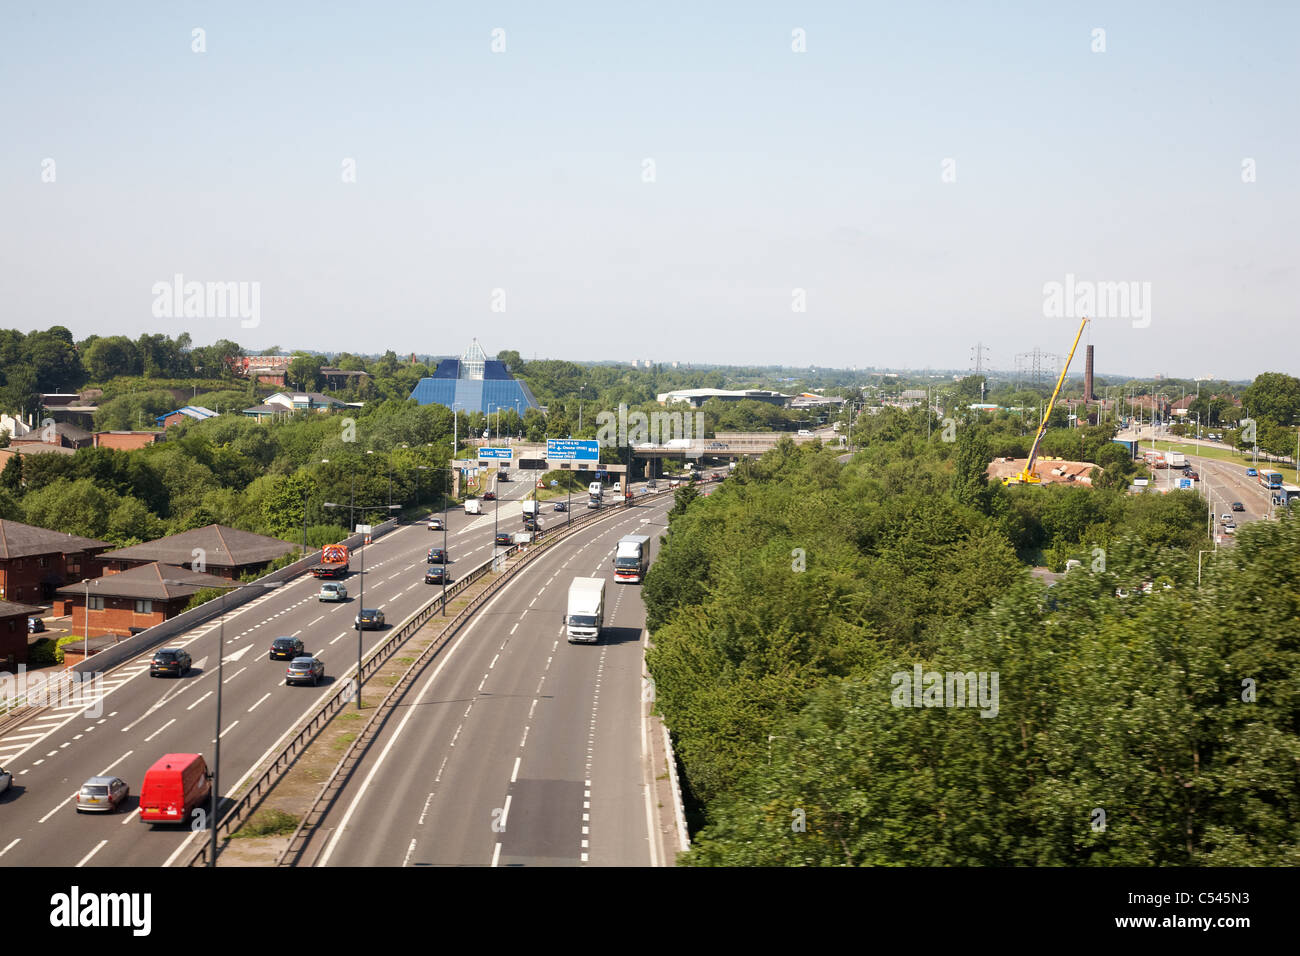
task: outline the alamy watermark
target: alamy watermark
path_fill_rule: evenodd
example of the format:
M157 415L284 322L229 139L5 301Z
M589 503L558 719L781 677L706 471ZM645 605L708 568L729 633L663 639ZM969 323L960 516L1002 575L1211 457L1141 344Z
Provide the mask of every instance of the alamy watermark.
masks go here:
M194 282L186 282L183 275L177 273L171 282L160 281L153 284L151 291L154 296L152 315L156 318L192 318L205 319L240 318L242 328L257 328L260 323L260 281Z
M996 717L999 710L999 672L949 672L923 671L922 665L916 664L912 672L900 671L891 675L891 684L895 687L890 697L893 707L978 707L982 718Z
M82 717L100 717L103 713L102 672L60 671L48 677L43 671L28 673L25 664L18 663L16 673L0 672L0 711L9 706L56 707L84 705L88 707ZM70 676L63 680L64 672Z
M1097 282L1076 279L1073 273L1067 273L1064 282L1050 281L1043 285L1043 315L1048 318L1082 318L1086 316L1099 319L1131 319L1133 328L1147 328L1151 322L1151 282L1117 281Z
M690 443L695 439L703 439L705 431L705 416L703 412L655 412L648 414L638 411L628 412L626 404L619 404L617 413L603 410L597 414L597 442L602 447L622 447L648 444L667 445L673 441ZM700 457L700 453L687 447L686 457Z

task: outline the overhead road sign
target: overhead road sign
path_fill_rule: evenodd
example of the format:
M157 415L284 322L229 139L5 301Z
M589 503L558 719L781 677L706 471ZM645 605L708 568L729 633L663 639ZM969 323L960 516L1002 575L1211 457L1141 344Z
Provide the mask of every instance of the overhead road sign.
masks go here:
M547 439L547 459L551 461L580 461L599 462L599 443L595 440Z
M478 451L477 457L480 459L500 459L511 460L513 457L513 449L508 447L504 448L495 448L481 447Z

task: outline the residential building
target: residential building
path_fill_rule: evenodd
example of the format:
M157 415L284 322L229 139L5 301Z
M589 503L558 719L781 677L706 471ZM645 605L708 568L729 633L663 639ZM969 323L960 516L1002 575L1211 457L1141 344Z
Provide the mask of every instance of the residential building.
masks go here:
M28 660L29 633L27 621L29 617L37 615L43 610L39 607L0 600L0 671L15 672L18 664L26 664Z
M70 584L58 589L63 614L71 615L70 628L73 633L87 633L91 636L109 634L127 635L162 622L182 612L195 594L205 587L223 587L230 582L221 575L198 572L179 566L154 562L90 580L88 584Z
M165 430L175 425L188 420L200 421L217 416L217 412L202 406L188 405L159 416L155 420L158 426Z
M229 527L214 524L108 552L99 556L107 574L121 573L132 568L157 562L204 571L231 581L246 573L259 571L276 558L296 549L298 545L270 537Z
M135 450L158 441L163 435L159 432L129 431L105 431L94 433L94 447L105 447L123 450Z
M69 582L101 576L103 568L94 558L113 547L107 542L86 538L12 521L0 520L0 600L38 604L51 600L57 588Z

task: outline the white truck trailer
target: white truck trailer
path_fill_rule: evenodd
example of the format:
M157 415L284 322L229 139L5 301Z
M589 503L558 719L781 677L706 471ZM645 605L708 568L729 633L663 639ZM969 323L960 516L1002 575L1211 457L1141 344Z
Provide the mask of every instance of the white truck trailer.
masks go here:
M568 642L598 643L603 622L605 581L601 578L574 578L571 583L568 596L568 605L565 621Z

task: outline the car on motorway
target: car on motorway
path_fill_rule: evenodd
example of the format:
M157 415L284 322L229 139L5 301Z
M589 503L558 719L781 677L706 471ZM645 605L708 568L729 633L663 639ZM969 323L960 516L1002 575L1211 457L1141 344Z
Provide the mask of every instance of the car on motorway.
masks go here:
M1227 513L1221 514L1221 523L1225 525L1233 522L1234 520L1232 515Z
M433 516L428 519L428 530L433 531L438 531L445 530L445 526L442 518L437 516Z
M1200 479L1199 473L1193 470L1187 470L1184 472L1184 476L1194 481L1199 481Z
M45 625L42 619L38 617L28 617L28 627L29 633L38 633L46 631Z
M567 512L567 504L562 501L555 503L553 510L556 512Z
M646 492L655 492L657 489L656 481L652 479L646 482L645 487Z
M447 563L447 554L444 548L439 547L435 547L428 550L426 563L436 563L440 564Z
M303 642L298 638L283 636L275 639L270 647L269 658L273 660L291 660L304 654L305 650Z
M189 672L192 666L192 660L188 652L181 648L164 648L156 651L150 662L149 672L151 677L168 674L178 677Z
M382 609L363 609L358 614L355 620L355 627L362 630L369 629L383 629L385 621L384 615Z
M1225 534L1234 535L1236 530L1237 525L1230 523L1222 526L1222 530Z
M342 584L337 582L325 582L322 585L318 594L318 601L330 601L335 602L346 601L348 596L346 587Z
M491 501L496 500L496 494L491 491L486 491L481 495L481 500L487 501Z
M324 665L322 661L311 656L301 656L294 659L286 669L285 684L290 686L300 683L309 682L316 687L324 676Z
M502 531L504 532L497 532L494 537L494 544L498 546L509 546L512 542L512 537L511 533Z
M451 583L448 570L445 565L435 565L429 567L426 571L424 578L425 584L438 584Z
M1257 477L1257 471L1254 467L1246 469L1246 475L1249 477Z
M129 795L129 787L122 778L111 776L96 776L88 779L78 791L75 803L76 812L112 812L118 809Z
M1231 506L1233 512L1245 512L1244 504L1239 501L1234 501Z
M208 802L211 794L212 774L208 769L202 755L190 753L170 753L160 758L146 772L140 789L139 818L142 822L157 822L190 823L192 811Z
M7 791L10 787L12 783L12 774L4 769L3 767L0 767L0 793Z
M508 482L511 480L508 472L504 470L500 470L498 473L498 481L503 482Z

